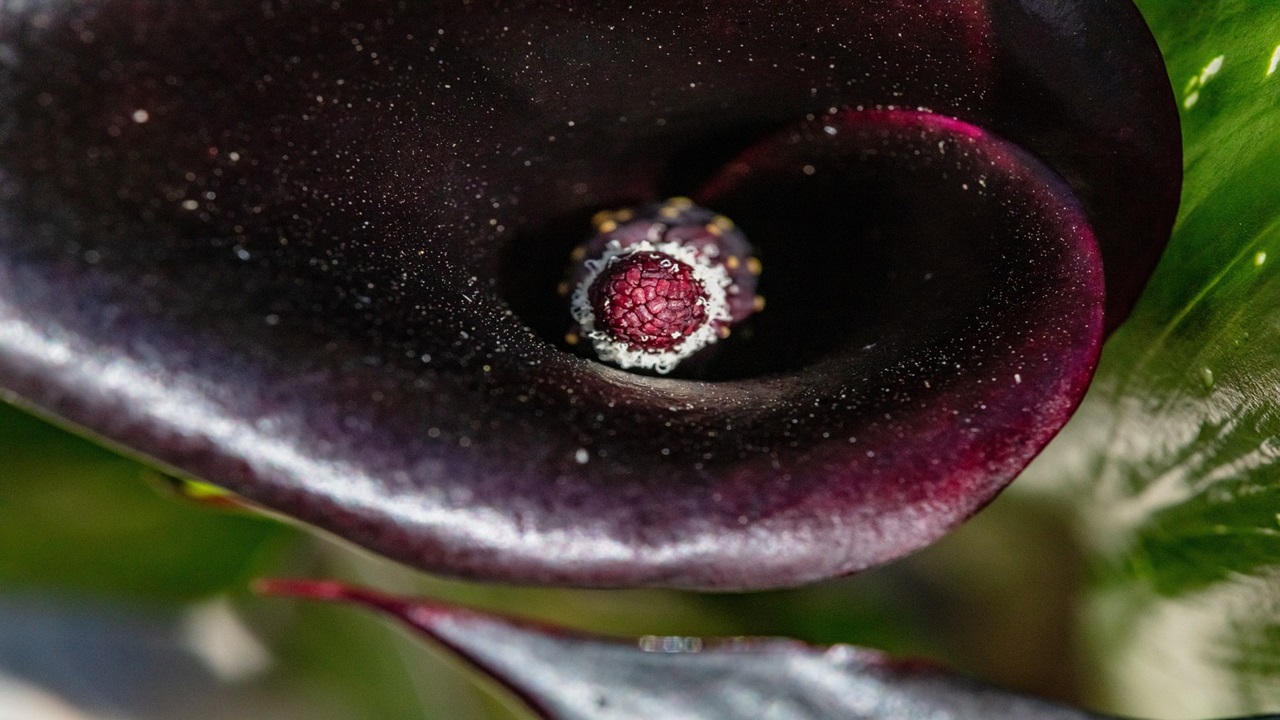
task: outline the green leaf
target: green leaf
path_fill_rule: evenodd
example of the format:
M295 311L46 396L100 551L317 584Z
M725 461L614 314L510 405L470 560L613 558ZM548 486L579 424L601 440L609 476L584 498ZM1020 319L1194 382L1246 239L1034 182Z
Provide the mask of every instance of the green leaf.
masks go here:
M1181 215L1170 247L1133 318L1108 344L1097 381L1071 434L1090 457L1074 466L1093 487L1100 502L1090 513L1099 544L1167 596L1193 591L1235 573L1251 573L1280 562L1280 313L1280 124L1275 113L1280 96L1280 5L1239 0L1196 2L1149 0L1142 5L1165 52L1183 117L1186 149L1186 182Z
M1041 478L1070 479L1088 543L1101 570L1087 610L1086 626L1112 692L1109 710L1148 715L1207 716L1276 709L1280 696L1275 680L1280 652L1280 438L1280 3L1251 0L1138 0L1164 52L1183 121L1186 172L1182 208L1170 246L1133 317L1107 344L1097 379L1078 415L1030 473Z

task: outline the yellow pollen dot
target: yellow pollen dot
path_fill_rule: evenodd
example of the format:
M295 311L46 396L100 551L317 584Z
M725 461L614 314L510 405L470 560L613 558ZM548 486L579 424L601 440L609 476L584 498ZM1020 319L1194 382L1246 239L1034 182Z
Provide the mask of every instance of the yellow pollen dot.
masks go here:
M731 335L731 331L730 326L724 325L719 327L718 333L721 338L727 338Z
M597 224L597 231L601 233L610 233L617 229L618 223L612 220L607 220Z
M577 345L580 341L580 337L577 333L569 332L564 337L565 342L570 345Z
M755 312L760 312L765 308L766 304L766 300L764 296L758 295L753 299L753 308Z
M680 196L670 198L667 202L667 204L681 210L686 210L693 207L693 202L689 198Z
M661 208L659 212L660 216L668 219L677 217L680 213L680 209L676 207L668 205Z
M752 275L759 276L762 271L762 264L760 260L754 257L752 257L747 259L747 266L748 270Z
M730 270L735 270L739 268L741 263L737 256L730 256L726 258L724 265Z
M608 222L614 221L615 213L611 211L601 211L593 214L591 221L593 225L597 228Z
M558 295L562 296L566 296L570 294L571 288L571 284L567 281L561 281L557 286L557 291Z
M723 234L723 230L718 226L713 223L705 225L705 230L709 233L713 235L718 237Z
M722 215L718 215L712 221L724 231L728 231L734 229L734 222L727 217Z
M569 258L574 262L580 262L585 258L587 250L585 246L581 245L574 248Z
M621 223L627 222L634 218L634 210L626 209L616 211L612 214L615 221Z

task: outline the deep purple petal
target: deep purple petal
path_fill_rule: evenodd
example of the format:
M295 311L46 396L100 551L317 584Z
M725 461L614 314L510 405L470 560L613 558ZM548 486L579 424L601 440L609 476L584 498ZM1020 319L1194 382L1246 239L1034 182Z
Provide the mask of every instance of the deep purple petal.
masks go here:
M1182 175L1181 137L1176 104L1154 40L1131 2L1062 2L1058 0L1018 0L1013 3L993 3L992 33L998 38L993 84L981 111L959 115L1032 151L1064 177L1084 204L1097 235L1106 264L1107 330L1113 330L1128 314L1166 245L1178 208Z
M260 586L269 594L353 603L387 613L455 653L517 694L547 720L648 720L655 718L724 720L766 717L793 720L923 720L931 717L952 720L1102 720L1102 716L1009 692L948 673L925 663L890 659L875 651L844 645L819 648L780 638L706 640L690 637L648 637L632 642L577 634L556 628L533 625L429 601L406 600L333 583L273 579Z
M753 1L679 12L613 3L567 8L552 3L442 11L417 4L292 6L226 1L41 3L5 10L0 225L0 385L28 405L420 568L474 577L591 585L778 586L855 570L923 546L986 503L1063 423L1086 386L1102 330L1102 273L1089 220L1097 227L1110 281L1130 296L1171 221L1177 139L1158 55L1127 3L1059 7L963 2L772 5ZM553 299L568 249L588 233L587 216L601 207L695 190L706 185L762 249L769 309L705 371L714 382L645 378L578 358L554 345L567 322ZM939 112L858 109L894 104Z

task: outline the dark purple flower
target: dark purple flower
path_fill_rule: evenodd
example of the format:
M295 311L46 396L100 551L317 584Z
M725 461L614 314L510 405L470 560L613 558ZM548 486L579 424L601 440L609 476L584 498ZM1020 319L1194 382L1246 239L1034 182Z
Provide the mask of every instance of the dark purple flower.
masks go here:
M1176 114L1158 51L1128 2L932 0L682 3L303 3L249 1L43 0L0 9L0 386L16 400L385 554L434 572L524 582L738 588L787 585L859 569L925 545L990 501L1065 422L1087 385L1104 331L1124 317L1164 244L1176 204L1181 169ZM651 202L684 194L742 226L767 268L759 287L770 303L707 356L662 379L617 369L575 354L562 340L572 321L557 287L595 212Z

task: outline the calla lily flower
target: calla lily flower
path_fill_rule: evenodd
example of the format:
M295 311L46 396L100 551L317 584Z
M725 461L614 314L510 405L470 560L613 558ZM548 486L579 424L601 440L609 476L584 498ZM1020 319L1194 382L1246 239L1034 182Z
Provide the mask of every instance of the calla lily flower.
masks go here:
M790 585L859 570L923 547L988 503L1062 426L1085 391L1105 332L1123 320L1166 241L1178 200L1181 161L1176 111L1156 46L1129 2L930 0L679 3L276 3L251 0L36 0L0 9L0 385L6 397L172 468L427 571L511 582L733 589ZM765 308L744 321L711 354L665 376L610 367L563 342L573 321L558 289L595 213L656 202L683 195L741 227L760 257Z

